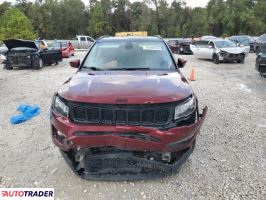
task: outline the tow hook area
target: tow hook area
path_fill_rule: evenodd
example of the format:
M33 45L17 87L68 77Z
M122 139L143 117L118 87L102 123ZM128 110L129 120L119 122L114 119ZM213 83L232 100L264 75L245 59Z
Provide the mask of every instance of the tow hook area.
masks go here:
M170 163L171 159L171 154L169 152L166 152L162 153L162 161L169 163Z
M85 179L104 180L114 180L118 181L135 180L152 179L164 177L176 173L181 165L184 163L192 152L195 144L190 147L180 152L171 153L167 152L156 152L134 151L119 149L112 147L107 147L84 149L79 148L74 150L74 148L67 152L60 150L64 158L76 175L80 176L80 177Z
M86 154L86 152L87 154L89 150L86 150L86 151L83 149L78 148L77 151L77 152L74 157L75 157L75 161L78 162L82 162L83 161Z

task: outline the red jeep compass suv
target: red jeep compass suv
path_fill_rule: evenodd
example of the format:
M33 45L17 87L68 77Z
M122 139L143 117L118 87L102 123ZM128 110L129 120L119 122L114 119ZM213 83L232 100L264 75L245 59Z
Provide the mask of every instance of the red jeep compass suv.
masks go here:
M196 139L206 115L207 107L200 113L198 107L198 101L187 81L178 69L185 65L185 60L180 59L176 62L166 43L158 36L152 37L102 37L93 44L83 61L74 60L69 64L78 69L74 76L64 83L54 97L51 109L51 121L52 139L55 145L59 147L66 161L74 172L82 178L104 180L134 180L160 177L175 173L183 162L187 159L194 149Z

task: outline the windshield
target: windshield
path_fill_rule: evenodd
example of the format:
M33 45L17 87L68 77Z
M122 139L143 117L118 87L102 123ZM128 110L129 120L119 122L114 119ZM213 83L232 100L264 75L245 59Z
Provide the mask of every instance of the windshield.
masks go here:
M240 45L249 46L250 45L249 40L248 38L240 38L239 43Z
M232 47L236 47L236 43L229 40L222 40L220 41L215 41L215 45L219 48L227 48L230 47L228 48Z
M266 53L266 45L262 45L261 48L261 52Z
M66 47L67 47L67 43L65 42L63 42L59 43L61 42L56 42L57 43L53 43L51 46L55 48Z
M162 42L140 41L116 41L114 42L99 42L95 44L84 62L83 67L86 68L92 68L96 70L119 70L134 69L138 70L145 69L160 70L164 70L175 69L175 66L166 45Z

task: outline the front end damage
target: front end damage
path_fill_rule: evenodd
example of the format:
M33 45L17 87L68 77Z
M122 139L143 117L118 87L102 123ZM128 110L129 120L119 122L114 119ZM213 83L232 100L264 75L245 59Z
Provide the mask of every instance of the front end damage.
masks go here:
M239 62L243 62L246 56L247 55L243 52L244 53L231 53L224 51L220 51L219 56L219 60L225 62L232 62L236 61Z
M9 52L6 57L6 67L7 69L13 67L26 68L28 67L39 66L39 59L40 59L39 55L37 51L33 49L29 49L26 48L22 49L15 49Z
M59 147L64 158L74 172L79 176L86 179L105 180L133 180L152 179L174 174L194 150L196 137L199 132L207 112L207 106L201 114L196 110L192 114L181 121L175 122L166 120L164 125L132 125L126 124L132 116L127 112L127 122L123 123L122 117L109 123L103 123L103 120L107 118L107 113L100 111L100 116L94 115L94 123L85 122L82 118L82 114L79 114L79 118L73 117L75 114L74 107L70 105L69 116L63 116L52 109L51 114L52 139L55 145ZM93 113L92 107L89 107L85 109L91 109L89 113ZM129 108L124 106L120 111ZM119 116L123 116L123 112L119 112ZM79 113L83 112L79 106ZM90 117L86 113L86 120ZM169 116L174 115L170 111ZM141 115L142 119L147 116ZM76 119L80 119L79 123Z

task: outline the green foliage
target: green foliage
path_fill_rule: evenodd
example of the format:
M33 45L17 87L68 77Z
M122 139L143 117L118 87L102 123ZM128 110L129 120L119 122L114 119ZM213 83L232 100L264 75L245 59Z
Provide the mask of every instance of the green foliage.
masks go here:
M9 39L9 38L24 39L34 39L36 38L36 34L34 33L32 25L29 20L22 12L15 8L11 8L7 10L6 10L2 16L1 15L0 24L1 22L0 31L0 40Z
M217 36L242 34L259 35L266 32L266 0L210 0L208 4L205 8L191 8L186 6L185 0L173 0L170 5L168 0L145 0L141 1L119 0L89 0L89 6L85 6L82 0L35 0L34 2L29 0L16 0L15 6L5 2L0 5L0 16L9 9L14 7L24 13L24 20L26 15L29 19L39 37L47 39L70 39L78 34L89 34L94 37L107 34L112 35L116 32L125 31L148 31L149 35L161 34L164 37L198 37L204 35L213 35ZM10 37L14 35L10 34L10 29L14 29L14 27L9 26L0 26L1 34L8 33ZM13 16L10 20L5 17L4 21L16 21L22 18L18 16ZM21 33L29 31L33 32L30 23ZM15 27L19 29L20 25Z
M0 5L0 16L1 18L2 14L10 8L11 8L11 3L9 2L5 2L5 1L1 4Z
M100 3L98 2L96 2L91 9L90 15L91 17L90 24L88 28L89 33L93 36L96 37L104 34L104 27L106 23L105 21L103 9Z

